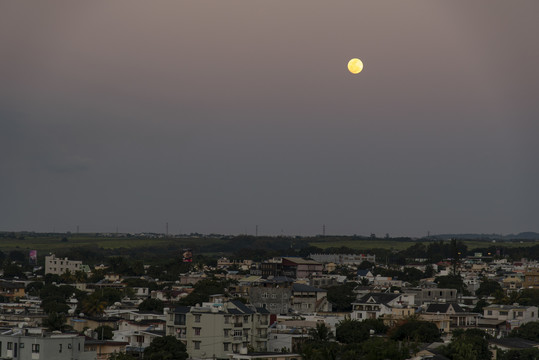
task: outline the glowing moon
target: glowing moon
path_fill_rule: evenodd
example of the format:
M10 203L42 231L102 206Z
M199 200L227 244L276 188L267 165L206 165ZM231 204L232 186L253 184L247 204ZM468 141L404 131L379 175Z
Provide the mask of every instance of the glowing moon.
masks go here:
M357 74L361 72L363 68L363 64L361 60L357 58L352 58L348 63L348 70L353 74Z

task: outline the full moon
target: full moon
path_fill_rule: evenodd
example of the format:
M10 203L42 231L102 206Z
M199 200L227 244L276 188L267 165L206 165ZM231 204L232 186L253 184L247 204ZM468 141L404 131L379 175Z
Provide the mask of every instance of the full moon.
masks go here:
M361 60L357 58L352 58L348 63L348 70L353 74L357 74L361 72L363 68L363 64Z

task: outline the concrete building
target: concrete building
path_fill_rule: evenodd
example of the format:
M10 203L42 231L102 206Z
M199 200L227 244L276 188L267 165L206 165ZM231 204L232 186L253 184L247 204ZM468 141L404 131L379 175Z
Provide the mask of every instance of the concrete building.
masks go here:
M268 279L259 278L250 282L247 290L250 303L259 308L264 308L272 314L287 314L291 308L292 288L293 279L286 277L275 277Z
M352 304L353 309L351 318L355 320L376 319L382 316L391 316L393 313L392 307L401 307L411 305L405 302L405 298L404 294L394 293L368 293Z
M529 322L538 321L538 307L534 306L506 305L493 304L483 308L483 317L486 319L494 319L502 321L506 320L507 330L509 331Z
M191 307L181 306L169 311L166 322L166 335L171 335L183 341L191 358L196 359L229 359L229 354L246 354L248 347L256 351L267 351L269 318L270 314L267 310L250 305L246 305L239 301L220 302L205 303L200 306Z
M310 254L310 258L316 261L323 263L334 263L340 265L360 265L362 262L367 261L372 263L376 263L376 256L368 254Z
M407 294L415 294L414 300L414 304L417 306L430 303L449 302L453 303L457 302L457 289L429 288L425 288L421 289L417 288L418 289L409 289L404 292Z
M294 311L301 314L310 314L318 312L326 312L331 311L332 308L327 299L327 290L322 289L303 284L295 283L292 286L292 291L291 306Z
M85 338L76 334L53 334L41 332L41 329L0 329L0 359L35 360L97 360L97 353L94 351L85 351Z
M310 259L306 259L298 257L283 257L282 259L283 273L288 276L288 274L294 274L291 276L299 279L308 278L313 276L317 276L322 274L324 267L322 263Z
M45 257L45 274L52 274L61 275L66 272L74 273L77 271L81 271L82 267L82 261L78 261L70 260L67 258L62 259L58 258L53 254Z

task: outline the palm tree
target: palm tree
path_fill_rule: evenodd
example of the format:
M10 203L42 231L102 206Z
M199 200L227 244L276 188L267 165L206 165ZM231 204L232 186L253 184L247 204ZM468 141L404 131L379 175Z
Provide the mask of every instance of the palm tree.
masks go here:
M315 342L327 342L333 339L334 339L334 335L330 328L326 326L325 322L320 322L316 324L316 328L314 328L310 329L308 333L311 340Z
M105 309L107 305L107 302L101 299L97 293L93 293L82 301L82 305L83 311L86 315L94 316L95 315L99 315L103 314Z

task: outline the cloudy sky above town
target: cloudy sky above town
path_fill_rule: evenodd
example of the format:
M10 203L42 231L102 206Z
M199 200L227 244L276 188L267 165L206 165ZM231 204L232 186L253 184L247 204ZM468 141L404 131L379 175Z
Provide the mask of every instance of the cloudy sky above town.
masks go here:
M0 11L0 231L73 231L90 232L164 232L167 221L170 233L254 233L257 224L260 234L319 235L325 223L327 234L363 234L419 236L440 233L514 233L539 230L539 141L539 41L538 2L534 0L513 2L497 0L465 1L219 1L159 1L1 2ZM349 58L360 57L365 65L363 72L354 76L345 69Z

